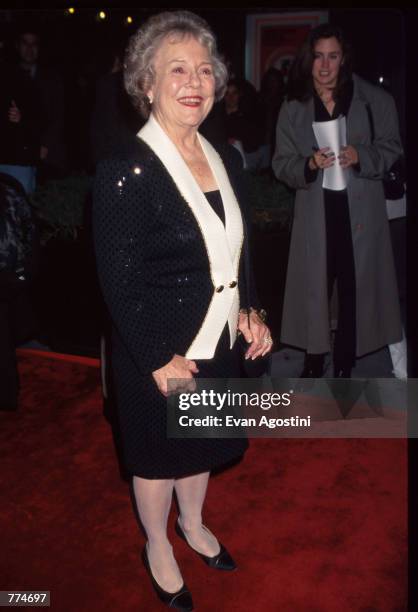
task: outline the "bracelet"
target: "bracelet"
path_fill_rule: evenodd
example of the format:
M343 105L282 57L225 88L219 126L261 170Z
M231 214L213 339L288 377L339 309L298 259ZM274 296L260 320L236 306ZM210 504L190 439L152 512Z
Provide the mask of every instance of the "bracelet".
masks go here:
M266 320L267 314L266 310L262 309L256 309L252 307L248 308L250 309L245 308L241 308L239 311L240 314L243 314L248 316L252 313L255 313L260 319L263 323Z

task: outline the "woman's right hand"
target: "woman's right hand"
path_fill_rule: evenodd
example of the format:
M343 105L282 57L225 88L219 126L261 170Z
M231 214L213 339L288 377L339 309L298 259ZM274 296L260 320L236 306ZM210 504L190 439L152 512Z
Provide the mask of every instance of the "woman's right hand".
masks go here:
M325 169L330 167L334 165L335 159L335 154L332 152L330 152L330 147L324 147L315 152L309 160L309 166L311 170Z
M189 392L195 390L195 385L193 375L199 372L195 362L179 355L175 354L171 361L161 368L151 373L161 393L167 397L169 393L177 392L185 390ZM170 390L168 390L168 379L178 379L170 383Z

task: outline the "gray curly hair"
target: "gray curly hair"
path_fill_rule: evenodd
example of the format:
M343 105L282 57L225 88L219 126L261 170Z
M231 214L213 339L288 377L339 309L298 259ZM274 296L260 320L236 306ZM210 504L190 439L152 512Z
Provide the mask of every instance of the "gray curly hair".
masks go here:
M215 37L207 22L202 18L189 11L169 11L160 13L149 18L130 39L125 55L124 66L124 80L125 88L135 106L144 118L148 118L150 111L150 105L147 94L154 81L154 74L153 61L157 51L164 39L170 34L179 35L180 39L186 36L192 36L208 50L211 59L215 81L215 100L221 99L225 93L228 76L227 69L218 52Z

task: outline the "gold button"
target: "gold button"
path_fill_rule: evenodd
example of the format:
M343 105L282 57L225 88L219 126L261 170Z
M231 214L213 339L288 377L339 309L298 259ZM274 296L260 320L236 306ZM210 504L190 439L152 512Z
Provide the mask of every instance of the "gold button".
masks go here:
M224 287L225 286L221 285L219 286L214 290L218 293L222 292L224 288Z
M229 284L229 288L235 288L237 286L237 282L234 280L235 281L231 281Z

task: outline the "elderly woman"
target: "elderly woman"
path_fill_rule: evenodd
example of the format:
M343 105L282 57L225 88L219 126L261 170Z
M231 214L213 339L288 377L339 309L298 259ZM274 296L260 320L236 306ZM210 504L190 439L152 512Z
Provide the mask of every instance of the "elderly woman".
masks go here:
M246 298L253 290L244 286L241 259L245 234L239 203L244 196L239 155L227 146L218 152L197 132L200 125L225 89L227 72L217 53L215 40L205 21L190 12L166 12L151 18L131 39L126 55L125 85L138 110L149 117L131 151L123 152L121 159L102 162L97 169L94 209L94 227L99 277L113 323L113 365L125 462L133 478L133 487L139 515L148 539L142 556L157 594L167 605L183 610L192 610L191 596L183 580L167 536L167 522L174 490L181 510L175 530L209 566L227 571L236 568L233 560L211 532L202 523L202 508L211 469L240 458L248 447L245 439L170 439L166 433L168 380L239 376L239 356L235 342L238 329L249 343L247 357L255 359L272 350L270 332Z
M349 50L340 28L324 23L312 30L294 63L289 80L287 101L282 106L277 125L277 144L272 166L276 177L297 190L282 321L282 342L306 349L305 366L301 377L319 377L323 375L324 354L330 351L330 299L336 284L338 300L338 325L335 337L333 355L334 377L350 377L356 358L401 340L402 335L396 282L382 180L385 173L402 153L395 103L389 94L352 73ZM342 114L346 119L347 144L338 151L318 148L311 123L335 120ZM323 187L323 172L337 163L348 171L347 189L335 190Z

